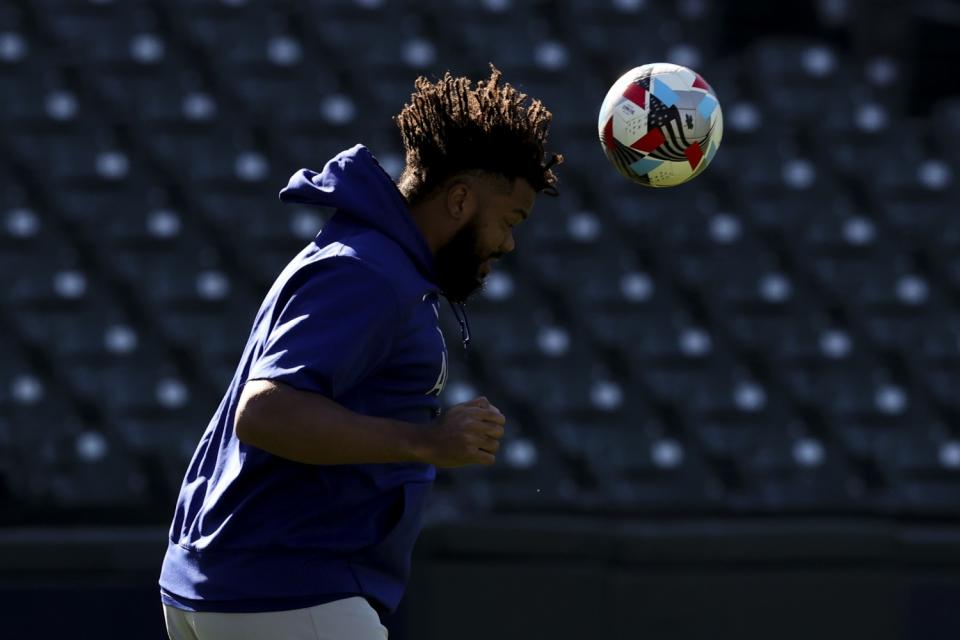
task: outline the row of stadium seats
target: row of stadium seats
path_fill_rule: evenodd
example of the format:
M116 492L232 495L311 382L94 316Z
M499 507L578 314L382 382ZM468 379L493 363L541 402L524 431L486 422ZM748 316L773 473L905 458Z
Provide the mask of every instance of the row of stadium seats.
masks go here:
M360 141L368 145L390 175L399 176L404 159L390 118L408 97L417 74L486 74L488 60L555 113L550 146L565 153L560 198L539 198L534 215L517 232L518 252L500 263L482 295L468 305L474 341L465 357L454 318L441 316L452 362L447 405L486 393L511 420L497 466L440 473L429 516L441 520L472 510L716 513L864 513L957 516L960 491L960 330L960 228L954 216L960 156L955 145L960 99L950 96L951 80L918 57L927 45L905 46L903 27L878 11L871 21L854 20L855 2L779 6L779 17L745 14L740 3L569 0L544 4L502 0L402 3L383 0L272 2L253 0L0 0L0 92L0 147L0 328L9 339L0 343L0 522L19 523L68 519L165 522L189 457L234 371L260 300L279 270L317 231L331 212L280 205L275 194L299 167L319 168L328 157ZM694 184L655 193L627 183L604 162L593 123L607 84L628 67L659 58L695 67L713 84L723 106L727 129L717 159ZM919 21L913 26L935 43L940 33Z

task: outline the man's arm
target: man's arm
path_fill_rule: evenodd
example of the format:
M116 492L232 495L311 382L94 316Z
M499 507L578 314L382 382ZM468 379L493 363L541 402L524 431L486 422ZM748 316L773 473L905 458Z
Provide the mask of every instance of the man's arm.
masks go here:
M269 380L250 380L243 388L232 425L240 441L289 460L311 464L371 464L393 462L421 462L443 467L460 467L470 464L490 465L495 463L506 421L499 409L483 396L452 407L433 424L418 424L368 416L356 413L320 394L303 391Z

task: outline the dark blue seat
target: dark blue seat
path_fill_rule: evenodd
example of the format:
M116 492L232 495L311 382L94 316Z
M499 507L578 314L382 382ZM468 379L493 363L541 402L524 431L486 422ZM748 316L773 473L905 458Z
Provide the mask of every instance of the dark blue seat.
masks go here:
M845 461L843 451L817 439L803 439L793 438L774 427L766 431L757 431L750 447L746 448L737 459L732 472L737 488L730 492L730 504L734 511L802 515L854 513L879 506L872 496L864 497L850 486L851 471Z
M49 2L50 6L38 13L59 44L73 55L82 55L86 65L125 64L133 60L131 41L136 34L152 32L156 16L144 2L121 3L83 3Z
M661 432L657 429L644 429L642 420L628 428L610 428L602 423L598 424L566 423L556 427L556 437L566 456L583 464L605 494L598 507L630 513L642 513L646 511L666 511L694 513L718 508L722 504L723 488L712 478L695 448L691 447L689 442Z

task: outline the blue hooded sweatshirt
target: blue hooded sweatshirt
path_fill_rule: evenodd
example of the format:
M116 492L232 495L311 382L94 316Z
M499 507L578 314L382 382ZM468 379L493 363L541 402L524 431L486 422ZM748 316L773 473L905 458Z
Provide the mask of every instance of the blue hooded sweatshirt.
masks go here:
M243 384L252 379L269 379L325 396L356 412L426 425L440 414L438 396L447 378L447 352L438 322L440 293L435 283L433 256L396 186L365 147L358 145L329 160L322 173L300 169L280 193L281 200L336 209L317 237L284 268L260 307L234 379L200 440L181 487L159 582L163 603L187 610L229 612L272 611L307 607L354 595L365 596L381 614L395 612L409 577L412 548L420 531L422 511L436 473L433 465L417 463L312 465L291 461L238 441L232 427Z

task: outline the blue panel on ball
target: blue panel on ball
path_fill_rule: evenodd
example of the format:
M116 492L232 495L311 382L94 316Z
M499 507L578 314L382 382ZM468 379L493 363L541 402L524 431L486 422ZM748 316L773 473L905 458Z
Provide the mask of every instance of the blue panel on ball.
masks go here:
M697 107L698 111L704 120L708 120L718 103L716 99L709 95L705 95Z
M711 162L717 150L717 145L712 141L711 141L708 148L705 158L704 167Z
M677 101L677 96L675 92L663 82L655 78L654 77L652 93L662 102L668 107L673 106Z
M633 171L639 175L645 175L662 164L663 161L645 157L631 164L630 167Z

